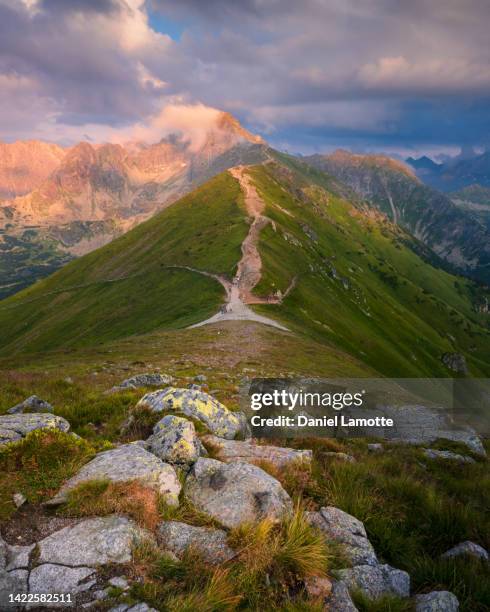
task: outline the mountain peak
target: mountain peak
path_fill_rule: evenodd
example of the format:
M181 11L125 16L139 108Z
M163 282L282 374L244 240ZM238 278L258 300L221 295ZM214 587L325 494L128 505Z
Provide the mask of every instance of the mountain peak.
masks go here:
M265 142L260 135L255 135L243 127L239 121L230 113L223 111L221 111L218 116L216 121L216 125L220 130L234 134L243 139L253 143L261 144L265 144Z

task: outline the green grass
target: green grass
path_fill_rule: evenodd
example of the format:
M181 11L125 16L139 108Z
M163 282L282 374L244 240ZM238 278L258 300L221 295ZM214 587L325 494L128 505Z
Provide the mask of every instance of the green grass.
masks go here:
M281 524L274 524L266 519L255 525L244 525L229 533L229 543L237 552L237 556L225 564L215 567L206 564L196 551L188 550L180 560L175 561L163 552L145 543L136 547L134 564L136 576L143 580L133 585L131 594L135 600L144 600L159 610L205 610L211 612L222 610L294 610L315 611L319 609L315 602L309 601L301 587L303 578L310 575L325 575L329 562L329 551L323 537L309 525L301 511L297 510Z
M487 585L489 568L478 562L441 560L440 555L462 541L471 540L488 549L490 545L490 479L487 460L480 460L474 464L459 464L425 459L420 449L414 447L392 446L379 455L368 453L365 440L343 441L337 449L354 455L358 461L351 463L333 461L321 455L323 449L330 449L330 440L289 440L287 444L303 448L313 448L315 457L312 472L317 485L305 491L303 503L336 506L362 520L380 561L405 570L410 574L414 593L432 590L450 590L459 598L462 612L483 612L490 601ZM391 602L393 611L398 610L396 602ZM373 607L372 611L391 609Z
M166 267L176 265L232 276L241 254L240 245L248 230L239 185L228 173L223 173L172 206L113 242L66 266L55 274L2 302L0 308L1 350L5 353L54 349L58 347L91 346L115 339L144 333L157 329L172 329L185 327L210 316L218 310L224 299L224 290L217 281L194 272Z
M413 239L378 214L368 216L355 205L304 180L299 172L269 163L250 171L266 204L266 214L275 222L262 230L259 247L263 264L263 276L255 291L262 296L280 289L283 293L295 277L296 286L281 306L257 306L262 313L272 312L293 329L319 340L327 340L383 373L392 376L451 376L441 362L442 353L455 351L465 353L473 375L488 374L490 361L488 321L474 310L475 285L433 267L405 245Z
M0 522L8 519L15 511L15 506L12 499L13 494L19 492L25 496L29 503L37 504L47 500L55 494L63 482L75 474L82 465L95 455L96 449L88 442L57 430L50 431L38 430L29 434L21 441L0 446Z
M386 376L451 376L440 360L444 352L463 352L473 375L488 375L490 359L488 317L475 311L475 303L481 301L483 289L434 267L417 255L415 241L376 212L368 213L350 191L323 173L280 155L280 162L253 167L250 171L266 204L266 215L274 221L261 231L259 246L262 260L262 277L255 291L264 296L280 289L283 293L294 279L295 285L282 305L260 305L253 308L282 321L300 337L313 344L311 353L322 345L342 361L353 359ZM127 339L142 348L144 335L164 330L178 331L215 313L224 300L224 290L216 280L172 265L190 267L232 277L241 256L241 243L249 229L238 182L225 172L126 235L68 265L49 278L0 303L0 354L7 356L83 348L102 348L111 342ZM302 357L290 354L291 363Z

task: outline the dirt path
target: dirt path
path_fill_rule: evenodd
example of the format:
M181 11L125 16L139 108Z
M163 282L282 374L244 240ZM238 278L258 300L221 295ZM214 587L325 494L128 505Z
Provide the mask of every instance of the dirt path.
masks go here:
M257 314L246 304L279 304L284 297L259 298L251 293L260 280L262 263L257 246L260 232L271 220L262 215L265 206L242 165L229 170L230 174L239 181L245 197L245 204L247 212L252 221L249 231L241 246L242 257L238 264L236 275L231 283L222 277L202 272L208 276L215 277L225 288L227 295L227 301L220 311L212 317L190 327L197 327L226 320L247 320L254 321L288 331L285 327L272 319ZM285 295L295 286L293 281Z

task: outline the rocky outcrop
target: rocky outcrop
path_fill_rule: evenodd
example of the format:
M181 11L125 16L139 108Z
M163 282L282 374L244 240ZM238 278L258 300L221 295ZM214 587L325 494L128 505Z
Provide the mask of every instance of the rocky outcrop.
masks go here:
M459 353L446 353L442 355L441 359L444 365L450 370L457 373L463 374L467 374L468 370L465 357Z
M448 559L454 558L462 556L468 556L480 559L487 562L490 558L489 553L481 546L473 542L469 541L465 541L455 546L447 551L441 555L441 558Z
M9 605L9 594L15 594L26 593L28 588L27 581L28 573L27 568L29 564L29 558L34 546L12 546L6 543L0 535L0 610L4 610L15 609L15 605Z
M346 556L353 565L378 565L377 557L373 548L367 537L366 531L362 522L338 508L330 506L328 507L322 507L319 512L309 512L307 515L309 522L323 533L327 542L332 540L341 544Z
M178 557L182 557L187 550L192 549L201 555L209 563L214 563L219 564L229 560L235 556L235 551L228 546L226 532L222 530L208 527L198 527L175 521L166 521L159 526L158 531L158 541L161 547L173 553Z
M196 433L194 424L186 419L172 415L167 415L156 424L153 430L153 434L146 442L146 448L162 460L172 464L183 465L191 465L198 459L201 453L201 445Z
M126 379L111 389L110 392L114 392L135 389L145 387L160 387L171 384L173 381L173 377L164 374L156 373L144 373Z
M101 518L87 519L59 530L44 538L35 545L27 546L13 546L6 544L0 537L0 610L19 609L18 604L8 607L8 594L27 593L31 594L70 593L74 610L90 606L96 601L107 596L107 591L100 590L100 583L105 581L103 576L98 572L99 567L110 564L114 570L114 566L129 563L132 559L132 553L134 545L144 540L156 544L151 535L126 518L118 516L109 516ZM108 582L115 586L123 584L125 590L129 587L128 582L116 577ZM50 602L49 609L66 607L66 602ZM39 608L39 603L34 602L26 605L26 609ZM84 599L78 600L80 593Z
M254 464L258 462L263 461L270 463L277 468L281 468L291 464L300 462L311 463L312 455L312 450L297 450L289 448L258 444L252 439L244 441L227 440L210 435L202 436L202 441L210 446L216 454L218 459L225 462L233 462L240 461Z
M486 452L481 439L472 428L454 428L447 413L434 410L422 405L403 405L401 406L380 406L379 415L394 419L397 424L397 428L390 440L394 442L413 444L428 444L440 439L448 440L465 444L471 451L480 456L485 457ZM372 415L376 416L378 412L374 411Z
M93 480L107 479L113 482L120 482L137 480L142 484L159 492L168 504L177 506L181 486L174 468L140 446L135 444L128 444L117 448L99 453L90 462L83 466L78 473L64 484L56 496L46 504L55 505L65 502L69 491L81 483Z
M454 461L460 463L475 463L474 459L468 456L464 456L459 454L448 451L432 449L424 449L423 453L427 458L432 459L438 459Z
M0 416L0 445L20 440L32 431L42 429L56 429L64 432L68 432L70 428L70 424L64 418L50 414L36 413L20 414Z
M96 572L94 568L88 567L71 567L61 566L57 564L44 563L33 568L29 575L29 593L68 593L73 597L78 594L88 590L95 585ZM65 603L51 603L50 607L66 607Z
M128 518L116 516L106 516L108 517L94 518L84 520L73 526L69 526L54 533L38 542L38 556L37 561L39 565L45 563L73 567L95 567L111 563L120 564L131 562L132 556L132 547L140 539L145 538L149 535Z
M44 400L40 399L36 395L32 395L22 402L14 406L7 411L8 414L31 413L53 413L54 410L52 405Z
M337 570L333 572L336 578L345 583L349 591L358 590L362 592L367 597L374 600L386 595L393 595L404 598L409 596L410 592L410 578L407 572L394 568L386 564L384 565L360 565L347 569Z
M256 522L266 518L274 520L279 520L292 511L292 502L289 496L278 481L256 466L241 462L227 464L211 459L200 458L194 465L185 483L184 494L197 509L212 517L225 527L232 528L244 523Z
M446 591L434 591L429 593L417 595L415 598L415 612L458 612L459 608L459 602L456 596L450 592Z
M211 395L198 390L171 387L166 389L155 391L147 394L138 402L138 406L146 406L155 412L170 411L177 411L203 422L210 431L216 435L228 439L232 439L244 429L243 416L233 413Z

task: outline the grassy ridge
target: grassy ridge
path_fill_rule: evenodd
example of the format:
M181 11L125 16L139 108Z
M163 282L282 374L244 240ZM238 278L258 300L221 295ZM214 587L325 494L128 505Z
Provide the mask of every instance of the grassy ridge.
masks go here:
M164 328L171 329L186 326L201 320L216 312L223 300L224 292L221 286L214 280L186 270L166 269L167 265L186 265L216 273L232 276L240 256L240 245L248 230L243 207L241 192L237 182L225 172L180 201L178 205L167 209L113 242L69 264L53 275L1 303L0 310L1 350L9 352L47 350L59 347L85 346Z
M363 207L359 199L350 200L350 191L323 173L286 158L250 169L266 207L266 214L274 222L261 230L259 248L262 259L262 278L255 292L264 296L278 291L285 292L294 279L294 286L282 305L255 306L261 312L275 316L304 338L337 349L387 376L451 376L440 360L443 352L465 353L472 375L487 375L490 370L490 347L487 315L476 312L475 305L484 299L485 289L435 267L416 254L417 242L379 213ZM173 265L187 266L232 277L241 255L241 244L249 229L239 183L228 173L223 173L153 218L109 244L68 265L49 278L0 303L0 354L96 346L102 343L163 330L181 329L215 313L223 301L223 289L215 280L187 270L167 268Z
M319 188L294 170L286 170L281 165L269 164L252 170L258 190L267 204L266 213L276 224L265 227L260 237L260 250L263 263L263 276L255 292L266 295L279 289L284 292L292 279L296 277L296 286L281 306L261 306L263 312L272 308L295 329L304 331L316 339L324 338L368 363L385 374L403 376L449 376L440 359L443 352L465 352L473 374L489 373L490 339L485 316L476 313L473 302L474 293L480 290L470 281L453 276L432 266L407 247L409 236L375 212L368 214L332 193Z

